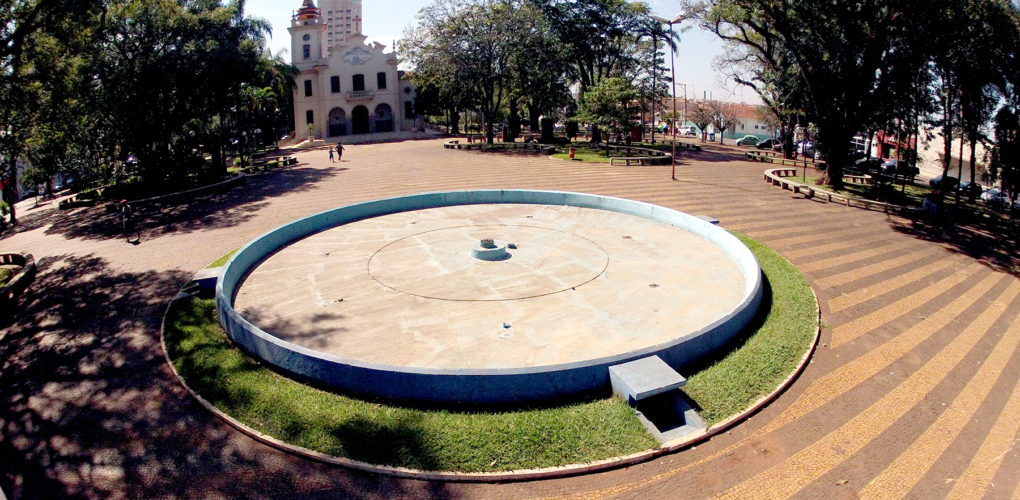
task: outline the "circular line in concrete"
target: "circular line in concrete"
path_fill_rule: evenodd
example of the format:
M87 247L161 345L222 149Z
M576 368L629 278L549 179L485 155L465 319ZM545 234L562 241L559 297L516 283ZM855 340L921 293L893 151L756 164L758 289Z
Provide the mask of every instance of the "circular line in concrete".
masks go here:
M456 226L425 231L400 238L381 247L368 260L368 275L382 286L397 292L427 299L460 302L482 302L520 300L542 297L575 289L591 282L603 275L609 266L610 256L602 246L588 238L556 229L527 225L481 225L477 226ZM420 272L410 276L378 263L391 252L395 261L412 255L399 255L424 250L442 252L444 272L430 279L422 277ZM511 258L497 261L479 261L471 256L471 239L468 232L497 234L515 247L509 251ZM433 285L433 280L449 280L466 273L476 277L475 281L464 279L469 285L449 292L445 295L430 293L426 290L443 289ZM566 269L546 265L551 257L558 262L568 258L573 265ZM500 286L500 278L513 274L516 279L515 287ZM555 245L543 245L546 239L556 239ZM514 235L513 241L503 237L508 231Z

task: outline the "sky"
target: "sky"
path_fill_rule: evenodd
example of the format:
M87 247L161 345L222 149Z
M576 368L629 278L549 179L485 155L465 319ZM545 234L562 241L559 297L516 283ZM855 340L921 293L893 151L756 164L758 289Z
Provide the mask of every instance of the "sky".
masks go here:
M693 26L683 34L675 56L677 91L677 96L681 97L686 89L688 96L708 97L727 101L757 104L761 101L754 92L726 81L720 73L714 69L713 61L723 50L722 45L716 36ZM413 25L418 12L427 2L403 0L365 0L363 4L363 31L370 41L381 42L391 50L395 41L400 39L405 29ZM264 19L272 24L273 32L270 44L273 52L286 51L289 59L290 39L288 29L293 11L300 6L302 0L248 0L245 5L248 15ZM647 2L657 16L668 19L674 18L681 8L677 0L652 0ZM674 26L677 30L692 23Z

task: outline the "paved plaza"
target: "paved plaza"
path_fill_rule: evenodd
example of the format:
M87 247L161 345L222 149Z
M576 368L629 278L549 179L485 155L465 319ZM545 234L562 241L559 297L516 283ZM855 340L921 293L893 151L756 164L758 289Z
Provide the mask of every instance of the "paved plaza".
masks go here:
M615 167L531 156L472 153L444 149L440 140L348 146L342 163L330 163L325 149L295 153L300 164L249 179L245 185L183 204L139 213L140 245L127 244L119 233L119 218L98 208L57 213L54 202L19 212L20 229L0 239L0 252L29 252L35 256L39 276L22 299L19 315L0 332L0 483L8 497L145 498L149 497L490 498L576 497L581 498L823 497L1020 498L1020 349L1020 284L1015 242L1006 246L984 227L947 228L806 199L762 182L763 164L744 162L736 151L708 146L705 152L684 158L672 182L669 167ZM428 191L464 189L526 189L576 191L632 199L719 219L722 226L766 243L804 272L818 296L824 324L820 344L808 368L786 393L747 421L699 446L643 464L592 475L508 484L465 484L406 480L345 469L292 456L255 441L208 413L181 387L166 364L158 339L162 314L180 287L205 264L270 230L298 218L350 203Z

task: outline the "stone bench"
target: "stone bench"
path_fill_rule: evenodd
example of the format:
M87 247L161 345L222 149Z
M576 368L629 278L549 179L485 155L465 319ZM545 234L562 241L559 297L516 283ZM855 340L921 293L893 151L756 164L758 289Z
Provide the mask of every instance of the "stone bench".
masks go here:
M872 185L874 181L871 175L844 175L843 178L844 182L854 184L868 185Z
M12 254L0 254L0 264L4 265L19 266L18 270L4 286L0 288L0 314L6 314L12 312L17 299L34 280L36 273L36 265L33 256L30 254L10 253Z
M650 165L654 158L648 157L612 157L609 164L614 166L622 163L623 165L628 166L635 164L643 166Z

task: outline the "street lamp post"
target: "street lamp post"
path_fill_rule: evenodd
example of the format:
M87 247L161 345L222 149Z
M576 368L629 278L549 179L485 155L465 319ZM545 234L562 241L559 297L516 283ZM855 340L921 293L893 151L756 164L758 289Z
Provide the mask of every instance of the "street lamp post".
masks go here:
M683 21L685 17L681 14L676 16L670 20L657 17L651 17L656 21L662 24L668 24L670 31L671 74L672 86L672 127L673 131L672 144L672 180L676 181L676 145L677 141L676 118L676 88L675 69L674 38L673 25Z

